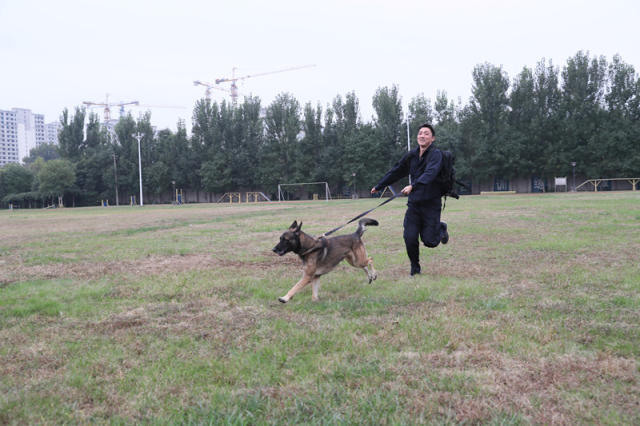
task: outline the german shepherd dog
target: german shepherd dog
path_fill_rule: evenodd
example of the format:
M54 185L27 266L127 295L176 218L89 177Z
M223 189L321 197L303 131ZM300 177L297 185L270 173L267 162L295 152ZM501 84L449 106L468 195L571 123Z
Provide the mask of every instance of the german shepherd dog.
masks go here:
M275 253L281 256L289 252L294 252L301 258L303 265L303 276L284 296L279 298L280 302L285 303L292 299L294 295L308 284L312 283L312 301L318 301L319 277L331 271L344 259L354 267L363 269L366 273L370 283L378 277L374 268L372 259L367 257L366 249L361 238L367 225L378 226L378 221L368 218L364 218L359 221L357 230L352 234L327 238L323 236L316 238L301 231L302 222L294 221L287 231L282 234L279 243L272 249Z

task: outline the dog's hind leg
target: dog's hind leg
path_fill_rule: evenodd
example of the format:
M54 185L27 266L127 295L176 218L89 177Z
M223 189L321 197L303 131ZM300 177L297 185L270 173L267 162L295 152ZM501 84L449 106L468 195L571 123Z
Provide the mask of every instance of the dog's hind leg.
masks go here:
M368 265L363 268L367 274L367 275L369 279L369 283L373 282L372 281L377 279L377 273L374 268L373 265L373 261L370 257L367 260ZM369 266L371 270L370 272L369 270Z
M373 266L373 260L367 256L366 251L363 244L354 249L353 254L347 255L346 258L347 262L353 266L358 268L362 268L365 272L370 283L377 278L377 274Z
M312 277L304 274L301 280L296 283L287 293L285 296L279 298L278 300L283 303L287 303L295 294L303 288L310 282L312 281Z

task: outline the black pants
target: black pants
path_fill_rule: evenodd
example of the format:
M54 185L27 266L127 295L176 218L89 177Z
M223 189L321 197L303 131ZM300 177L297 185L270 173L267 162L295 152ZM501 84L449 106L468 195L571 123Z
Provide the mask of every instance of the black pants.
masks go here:
M406 212L404 220L404 237L407 253L412 265L419 265L419 237L425 246L432 248L436 247L440 243L445 231L444 224L440 221L441 207L441 198L436 198L418 203L410 203Z

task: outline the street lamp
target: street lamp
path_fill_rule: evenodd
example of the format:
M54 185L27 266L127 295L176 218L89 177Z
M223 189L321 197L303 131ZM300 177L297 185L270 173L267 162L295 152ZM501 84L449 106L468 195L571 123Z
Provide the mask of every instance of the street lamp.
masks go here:
M356 173L354 172L352 173L353 181L353 194L352 198L355 199L359 198L357 197L356 182Z
M143 195L142 182L141 161L141 153L140 144L142 136L138 131L137 133L133 134L133 137L137 139L138 145L138 149L139 181L140 202L140 206L143 206Z
M119 206L119 198L118 189L117 170L116 156L115 151L111 154L113 154L114 167L115 185L115 192L116 202L116 206Z
M573 191L571 192L576 192L575 175L575 170L576 162L572 162L569 164L571 164L573 171Z
M113 130L109 132L112 138L113 138L112 143L113 152L112 152L114 164L115 191L116 205L117 206L119 206L118 182L117 175L117 166L116 159L115 146L117 142L117 137L116 133Z

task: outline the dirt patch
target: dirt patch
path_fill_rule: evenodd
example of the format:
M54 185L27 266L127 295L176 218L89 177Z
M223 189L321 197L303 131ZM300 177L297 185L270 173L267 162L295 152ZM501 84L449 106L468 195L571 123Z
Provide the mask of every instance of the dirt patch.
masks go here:
M137 208L127 209L122 208L108 209L95 208L42 210L35 209L31 210L17 211L5 221L0 222L0 232L4 241L8 241L12 244L21 245L27 242L41 239L43 235L62 233L84 233L91 234L141 228L145 226L155 226L175 223L177 219L181 222L190 222L211 221L222 217L287 208L288 206L276 203L259 203L254 204L238 205L203 204L186 206L185 208L170 206L146 206L142 209Z
M595 357L570 354L530 360L514 359L486 347L460 348L451 352L445 350L426 354L418 354L414 352L401 353L397 364L394 368L398 377L396 385L387 384L391 387L400 387L415 395L408 395L412 411L424 410L424 397L421 393L427 391L429 396L437 400L438 414L449 418L453 417L459 422L487 422L498 411L520 413L533 423L548 424L570 424L576 421L576 411L580 398L574 400L567 396L574 392L593 392L593 402L598 407L616 406L632 418L638 413L640 395L640 378L637 361L602 353ZM441 383L430 384L428 380L422 384L415 382L414 377L436 377L440 379L450 377L470 383L468 392L450 391ZM630 392L620 396L615 387L616 380L622 382ZM411 391L407 390L406 383L411 383L419 389ZM457 384L456 388L464 390L465 385ZM585 419L588 413L582 413L578 418Z
M71 278L86 281L99 279L111 275L121 275L150 276L194 270L205 270L219 268L229 268L267 270L274 268L300 266L299 260L295 257L289 256L272 261L243 261L222 259L214 257L208 254L191 254L193 255L159 256L152 256L130 261L100 262L55 263L44 265L26 266L18 262L8 262L0 271L0 287L6 286L12 283L31 280L46 279Z

